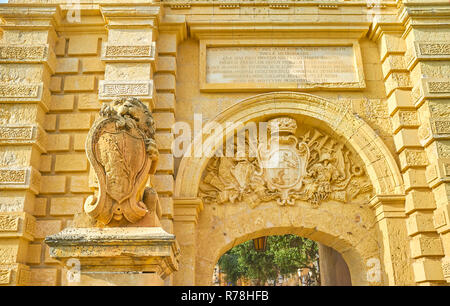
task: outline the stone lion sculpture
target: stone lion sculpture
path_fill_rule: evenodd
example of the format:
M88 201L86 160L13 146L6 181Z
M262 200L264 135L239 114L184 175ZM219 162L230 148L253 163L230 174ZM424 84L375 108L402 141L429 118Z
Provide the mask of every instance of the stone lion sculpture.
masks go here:
M154 207L154 203L157 199L156 193L150 188L145 186L149 176L155 172L158 156L158 152L155 141L155 124L151 113L145 104L135 98L118 98L109 103L104 103L100 111L100 116L94 123L88 134L86 145L87 156L95 172L98 182L99 190L92 196L88 197L84 205L84 210L90 217L94 218L105 226L112 221L119 224L127 223L135 223L145 216L148 211Z

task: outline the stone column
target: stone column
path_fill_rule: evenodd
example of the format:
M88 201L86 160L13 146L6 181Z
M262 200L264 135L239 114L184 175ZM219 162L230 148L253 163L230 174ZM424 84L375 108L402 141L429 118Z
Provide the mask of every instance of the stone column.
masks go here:
M195 278L196 262L196 254L197 250L196 245L196 227L199 214L203 207L203 201L199 198L174 198L174 232L180 244L180 269L174 275L173 280L173 284L179 286L189 286L198 285Z
M414 266L415 282L423 284L439 283L443 280L435 275L424 276L420 271L437 264L436 257L442 256L442 249L439 245L438 236L433 225L433 217L432 213L435 208L435 203L433 195L425 178L425 174L428 161L425 151L419 142L419 115L413 101L412 87L415 83L410 72L406 58L407 48L404 35L406 30L400 20L380 16L372 28L372 39L378 43L383 76L386 86L387 104L393 132L395 148L399 157L400 166L404 182L406 196L405 201L406 224L408 235L412 238L410 242L411 256Z
M386 275L381 275L381 277L388 277L383 282L389 285L413 285L413 275L410 264L410 254L405 221L406 217L404 210L404 202L405 200L403 196L383 196L379 195L371 199L370 206L374 211L378 227L381 233L381 238L383 242L383 264ZM372 277L377 277L375 271L377 263L367 262L367 266L375 273Z
M415 263L414 268L417 277L422 282L428 279L435 283L442 283L445 279L450 282L450 165L450 119L448 113L450 93L450 78L444 67L450 58L448 50L450 46L448 40L450 11L448 7L448 1L436 1L431 8L425 1L419 1L412 3L404 3L400 8L403 23L407 25L403 37L406 43L405 61L414 85L412 92L412 103L418 114L419 122L417 135L421 150L422 159L427 161L424 175L427 195L420 191L416 200L416 204L429 206L428 214L434 214L434 228L429 217L426 222L429 233L415 236L413 240L417 254L428 258Z
M3 35L0 45L0 263L0 285L25 285L32 284L35 278L39 279L39 273L33 274L26 264L29 257L36 253L40 254L41 244L30 245L36 235L36 222L33 214L38 214L42 207L35 197L39 192L41 183L40 162L40 155L46 152L46 134L43 128L45 113L49 110L50 96L50 77L55 71L56 58L54 51L56 39L55 25L60 20L60 10L53 6L9 6L0 6L0 16L6 21L1 25Z

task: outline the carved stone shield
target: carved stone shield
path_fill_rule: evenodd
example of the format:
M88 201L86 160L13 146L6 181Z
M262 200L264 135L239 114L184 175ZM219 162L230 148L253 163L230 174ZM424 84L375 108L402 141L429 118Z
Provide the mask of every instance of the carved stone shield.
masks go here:
M85 203L84 208L86 213L106 225L112 220L120 221L124 218L134 224L147 213L147 207L142 201L144 188L150 173L154 172L156 164L150 153L151 149L150 145L154 142L145 131L148 126L142 124L148 122L150 114L146 108L140 101L131 99L122 99L114 102L110 105L104 104L99 117L90 130L87 138L86 149L87 155L98 180L99 189L97 194L88 198Z
M263 170L263 177L266 182L268 189L279 193L279 197L277 199L278 205L294 205L295 201L292 195L291 191L299 191L302 186L303 178L306 172L306 167L309 156L309 150L306 144L302 143L299 145L296 138L288 136L277 139L278 144L267 152L260 151L260 159L262 160Z
M292 147L284 146L279 149L272 151L269 155L266 171L266 180L272 185L278 188L293 188L300 183L301 185L301 179L303 174L301 169L302 161L300 157Z

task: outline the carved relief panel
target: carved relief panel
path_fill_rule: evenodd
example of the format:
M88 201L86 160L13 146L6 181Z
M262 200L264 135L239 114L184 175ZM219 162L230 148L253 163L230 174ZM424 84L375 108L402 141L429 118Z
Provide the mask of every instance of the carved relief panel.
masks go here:
M92 127L87 137L86 150L88 157L98 180L99 189L97 193L87 199L83 209L87 214L105 225L113 221L135 223L141 219L148 211L152 201L156 201L155 192L150 188L145 186L150 174L155 172L158 153L154 139L155 129L153 117L147 107L139 100L135 98L119 98L110 103L103 104L99 117Z
M296 200L306 201L314 207L318 207L322 202L331 200L345 203L351 201L361 195L368 198L372 191L372 186L359 159L342 143L323 132L311 127L305 128L302 134L298 136L296 120L288 117L282 117L269 120L269 136L268 145L261 143L255 148L247 138L248 148L246 157L213 157L208 164L199 187L199 196L203 198L204 202L221 204L230 203L247 203L254 208L262 202L275 201L280 205L295 205ZM257 152L251 155L252 148Z

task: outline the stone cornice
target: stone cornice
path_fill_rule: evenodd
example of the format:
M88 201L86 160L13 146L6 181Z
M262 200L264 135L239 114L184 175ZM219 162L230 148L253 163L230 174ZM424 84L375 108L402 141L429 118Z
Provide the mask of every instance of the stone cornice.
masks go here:
M440 0L404 0L399 5L399 18L406 27L405 35L409 32L412 27L433 27L445 25L450 25L450 6L448 1Z
M405 31L405 27L397 16L391 15L384 15L375 19L372 25L371 30L369 34L369 38L374 41L378 41L383 34L387 32L391 33L393 32L402 33Z
M234 4L256 6L267 6L273 4L286 4L298 6L320 6L325 9L331 9L335 7L354 6L362 6L371 8L376 7L386 7L388 6L393 7L397 6L396 2L392 0L382 0L382 3L374 5L365 0L294 0L267 0L269 1L261 0L224 0L220 1L216 0L161 0L161 3L165 5L174 4L206 5L220 5L225 4L227 5Z
M103 16L108 17L155 17L159 15L161 10L160 9L160 3L156 3L152 4L138 5L139 4L125 5L101 4L101 8Z
M187 198L186 196L182 198L174 198L174 221L187 222L193 222L195 225L197 222L199 213L203 210L203 200L198 197Z
M0 17L6 21L0 26L4 29L12 28L15 29L28 29L31 27L33 30L48 29L56 27L60 24L61 16L62 16L60 7L57 5L44 5L22 4L14 5L6 3L7 4L0 4Z
M406 217L405 212L404 206L405 200L405 196L401 195L376 195L370 200L369 205L374 211L378 222L386 218L402 218Z
M130 227L126 228L67 228L59 233L46 237L45 241L50 247L50 255L64 264L71 258L76 258L80 260L83 270L90 271L110 271L111 268L117 271L146 271L155 272L164 277L178 269L178 258L180 253L179 246L174 235L169 234L159 227Z
M136 5L101 5L100 7L101 13L108 28L125 28L123 27L132 28L150 28L154 29L158 27L159 20L161 15L160 5L158 4Z
M268 35L279 34L278 38L328 38L337 38L360 39L366 35L370 26L370 22L362 19L344 23L333 23L328 20L317 18L314 20L310 20L304 16L299 16L296 20L292 19L280 20L261 16L260 19L252 17L246 18L241 16L240 20L234 22L230 22L217 17L206 20L202 20L191 18L187 21L190 36L199 39L211 39L232 38L239 34L240 38L253 38Z
M182 15L165 15L161 20L159 26L159 32L164 32L175 33L177 36L177 41L180 42L186 39L187 35L187 32L186 17Z

